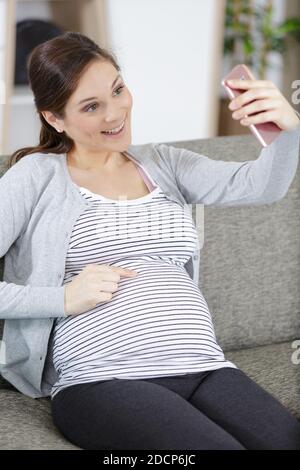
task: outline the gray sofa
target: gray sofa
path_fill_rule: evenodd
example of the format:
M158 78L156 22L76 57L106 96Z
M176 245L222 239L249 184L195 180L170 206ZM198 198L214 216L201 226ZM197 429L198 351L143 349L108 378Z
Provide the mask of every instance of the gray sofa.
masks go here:
M300 216L299 169L286 197L280 201L269 205L241 207L204 207L204 243L201 253L199 285L205 297L213 317L217 338L227 357L280 401L300 420L300 369L295 352L293 340L300 340ZM23 395L2 378L0 384L0 449L80 449L66 440L52 423L49 398L32 399ZM251 135L165 143L189 149L216 159L231 161L243 161L257 159L261 146ZM0 280L2 280L3 258L0 262ZM3 172L0 165L0 177Z

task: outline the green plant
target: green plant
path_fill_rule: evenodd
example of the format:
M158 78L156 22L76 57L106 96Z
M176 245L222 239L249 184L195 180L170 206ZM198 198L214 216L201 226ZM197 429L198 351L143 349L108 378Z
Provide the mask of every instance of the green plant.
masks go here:
M256 68L259 79L265 79L266 71L267 67L272 65L269 61L269 52L277 52L283 55L286 52L289 39L300 43L300 19L296 17L291 17L278 24L274 24L274 6L272 0L266 0L263 5L258 5L252 0L227 0L226 7L224 45L224 55L231 55L234 66L238 63L244 63L252 67Z

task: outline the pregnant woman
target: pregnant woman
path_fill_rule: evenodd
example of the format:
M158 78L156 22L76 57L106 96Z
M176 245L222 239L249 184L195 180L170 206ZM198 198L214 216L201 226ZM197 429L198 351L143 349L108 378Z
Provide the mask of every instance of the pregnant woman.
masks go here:
M234 364L226 359L217 341L208 306L199 288L195 270L198 248L197 231L187 204L194 203L222 206L271 203L283 197L293 180L298 163L299 119L278 89L271 82L259 81L243 82L246 92L235 100L239 119L248 114L247 124L274 121L283 130L276 140L262 151L257 160L242 163L217 161L190 151L161 144L131 145L131 121L132 99L114 56L85 36L75 32L66 33L41 44L32 51L28 63L28 72L37 110L42 123L39 146L17 150L9 159L8 169L0 181L0 256L5 256L5 272L0 288L1 303L0 316L5 319L6 363L1 365L1 374L23 393L33 398L50 396L53 422L68 440L84 449L300 449L300 423L281 403L252 380Z

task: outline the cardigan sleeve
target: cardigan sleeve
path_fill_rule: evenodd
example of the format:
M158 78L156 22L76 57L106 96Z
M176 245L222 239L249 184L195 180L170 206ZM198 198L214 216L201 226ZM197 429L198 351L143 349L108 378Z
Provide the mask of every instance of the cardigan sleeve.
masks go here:
M295 129L288 131L282 131L276 139L266 147L263 147L258 158L254 160L242 162L215 160L189 150L164 144L155 144L156 150L167 160L173 171L177 186L188 203L197 203L205 205L228 206L240 206L269 204L280 200L285 196L295 176L299 158L299 148L300 124Z
M25 319L59 317L66 317L64 305L64 300L65 286L43 287L39 287L28 285L19 285L2 281L0 284L0 319Z
M38 168L33 158L29 155L22 158L4 173L0 180L0 258L4 257L12 245L22 234L25 230L29 222L33 208L38 198L38 191L37 186L33 181L33 176L37 174ZM64 309L64 286L54 287L39 287L27 285L19 285L2 281L0 284L0 319L17 319L55 317L66 316Z
M33 175L36 175L38 168L34 160L28 155L22 158L4 173L0 179L0 258L4 256L12 245L27 227L30 220L32 210L38 198L37 184L33 180Z

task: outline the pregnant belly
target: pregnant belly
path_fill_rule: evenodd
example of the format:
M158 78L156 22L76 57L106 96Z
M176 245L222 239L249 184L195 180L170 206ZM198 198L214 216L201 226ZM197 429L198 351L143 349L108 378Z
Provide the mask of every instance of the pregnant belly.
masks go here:
M138 359L151 359L157 357L176 357L177 361L181 358L204 356L212 359L223 352L217 343L210 313L206 302L199 288L187 273L184 267L170 263L153 262L141 263L136 262L132 265L124 264L123 266L137 271L138 275L133 278L121 278L117 290L110 301L101 303L94 309L80 315L63 319L56 327L56 339L55 344L56 354L63 355L66 361L78 360L80 353L80 358L87 357L93 361L100 361L125 360L131 357ZM80 348L76 347L80 343Z

